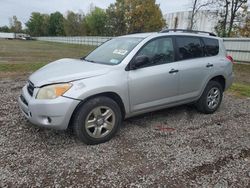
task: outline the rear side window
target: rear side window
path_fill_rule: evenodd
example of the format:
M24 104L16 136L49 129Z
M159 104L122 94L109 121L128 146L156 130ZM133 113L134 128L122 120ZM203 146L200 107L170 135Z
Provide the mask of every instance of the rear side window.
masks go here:
M203 39L205 46L205 50L206 48L205 52L206 56L216 56L219 52L219 43L217 39L203 38Z
M179 60L182 60L196 58L202 57L204 56L202 44L201 46L201 40L197 37L191 37L179 36L177 37L176 38L177 48L179 56Z

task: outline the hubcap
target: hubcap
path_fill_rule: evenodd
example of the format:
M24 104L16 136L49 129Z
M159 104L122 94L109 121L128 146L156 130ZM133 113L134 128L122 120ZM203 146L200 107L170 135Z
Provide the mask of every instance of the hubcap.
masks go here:
M207 99L207 104L210 109L215 109L219 104L221 95L220 97L220 90L217 88L215 87L213 88L208 92Z
M110 133L114 127L115 123L115 114L112 109L106 106L101 106L93 109L88 115L85 122L85 128L90 136L94 138L100 138L104 137Z

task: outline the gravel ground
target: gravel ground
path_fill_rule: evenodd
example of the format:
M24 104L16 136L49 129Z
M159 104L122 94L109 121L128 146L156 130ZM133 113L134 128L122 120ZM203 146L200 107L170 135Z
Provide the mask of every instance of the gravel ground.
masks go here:
M182 106L148 114L134 118L125 121L118 135L110 141L101 145L91 146L84 145L68 132L41 129L31 125L21 114L17 105L17 98L26 79L25 77L1 79L0 84L0 171L0 187L101 187L209 187L250 187L250 99L241 99L225 94L223 102L218 112L212 115L202 115L190 106Z

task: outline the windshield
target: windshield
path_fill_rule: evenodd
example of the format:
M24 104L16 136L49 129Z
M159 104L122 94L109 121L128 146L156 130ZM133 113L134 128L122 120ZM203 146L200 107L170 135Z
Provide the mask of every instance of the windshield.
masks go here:
M123 37L119 38L116 38L106 42L97 48L88 55L84 60L91 62L98 63L114 65L116 65L120 63L133 49L143 38L129 37Z

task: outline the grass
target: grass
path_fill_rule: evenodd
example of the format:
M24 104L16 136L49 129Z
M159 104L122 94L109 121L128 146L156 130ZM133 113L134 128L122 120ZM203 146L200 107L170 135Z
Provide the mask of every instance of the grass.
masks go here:
M0 64L0 72L32 72L37 70L43 66L47 64L45 63L27 63L19 64L21 63L16 64L10 63L12 64Z
M250 97L250 64L234 64L233 70L234 68L235 79L233 84L229 90L230 93L236 96L241 97Z
M85 55L95 48L94 46L79 45L59 43L48 42L38 41L32 41L10 40L0 40L0 70L3 71L7 70L8 71L16 71L15 67L25 71L25 69L30 70L35 70L36 67L39 68L39 66L56 60L62 58L79 58ZM6 64L16 64L11 67L7 69ZM27 64L31 63L30 68ZM32 65L34 64L40 64L38 65Z
M229 90L230 92L236 96L245 97L250 97L250 85L238 83L234 83Z
M250 64L234 64L235 81L236 82L237 82L250 85Z
M48 42L36 41L5 40L0 40L0 76L4 76L4 73L13 73L22 72L20 73L28 72L32 72L38 69L48 63L56 60L62 58L79 58L85 55L95 48L94 46L78 45ZM235 81L233 85L229 90L229 92L237 96L250 97L250 64L234 64Z

